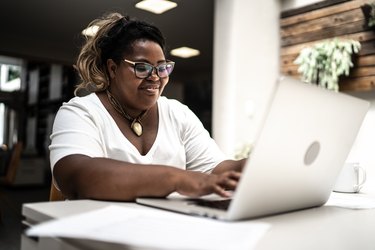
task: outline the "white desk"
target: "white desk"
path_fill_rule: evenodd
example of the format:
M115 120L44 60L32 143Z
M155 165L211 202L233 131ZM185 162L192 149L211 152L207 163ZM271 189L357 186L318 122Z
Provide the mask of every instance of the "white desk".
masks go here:
M294 250L315 250L319 249L340 250L375 250L375 209L357 210L353 210L328 206L323 207L315 208L257 219L256 221L265 222L271 224L271 228L261 240L255 249L259 250L282 249ZM25 217L24 225L34 225L54 218L58 218L104 207L110 204L132 207L139 207L139 205L132 203L123 203L107 202L87 200L79 200L77 201L53 202L31 203L23 205L22 213ZM79 249L134 249L134 248L112 244L97 242L80 240L49 238L32 239L22 236L21 245L21 250L38 249L62 249L66 250Z

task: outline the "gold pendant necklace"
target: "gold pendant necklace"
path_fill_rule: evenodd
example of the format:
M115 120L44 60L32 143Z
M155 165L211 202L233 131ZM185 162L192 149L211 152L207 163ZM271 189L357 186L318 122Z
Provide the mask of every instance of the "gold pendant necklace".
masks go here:
M141 112L141 114L135 118L131 117L130 115L126 113L120 104L109 91L108 88L106 91L108 99L113 108L126 119L130 122L130 127L135 134L139 137L143 134L143 126L141 122L142 119L146 116L148 109Z

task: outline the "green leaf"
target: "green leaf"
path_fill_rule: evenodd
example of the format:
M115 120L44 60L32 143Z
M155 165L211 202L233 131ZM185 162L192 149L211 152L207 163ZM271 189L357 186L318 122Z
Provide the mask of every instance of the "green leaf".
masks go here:
M299 65L298 72L302 74L302 79L307 82L321 86L338 92L338 81L340 76L344 74L349 75L349 69L353 67L352 58L352 54L358 53L361 47L360 42L353 40L340 40L336 38L331 40L327 40L316 44L313 46L302 49L300 53L293 63Z

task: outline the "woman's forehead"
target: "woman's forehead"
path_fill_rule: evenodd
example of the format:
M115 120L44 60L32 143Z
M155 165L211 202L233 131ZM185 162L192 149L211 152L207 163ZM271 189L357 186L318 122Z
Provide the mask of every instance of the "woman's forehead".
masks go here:
M164 58L164 53L160 45L156 42L150 40L142 39L138 39L133 42L129 51L127 54L130 55L135 56L140 55L138 56L145 55L151 55L149 54L158 55L162 55Z

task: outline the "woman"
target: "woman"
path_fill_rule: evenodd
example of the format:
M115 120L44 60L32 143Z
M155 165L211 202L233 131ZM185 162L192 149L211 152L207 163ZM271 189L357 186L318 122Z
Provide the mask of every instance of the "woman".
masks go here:
M175 63L165 59L165 41L160 31L155 27L144 22L130 20L117 13L113 13L105 17L93 21L90 25L98 25L99 29L94 37L88 38L79 55L76 66L82 81L77 87L76 94L86 92L86 96L74 98L63 104L56 116L51 137L50 154L52 172L57 186L68 199L89 198L94 199L131 201L138 197L163 197L173 192L195 197L213 193L223 196L229 196L228 190L235 190L244 161L227 160L194 114L188 108L177 101L161 97Z

